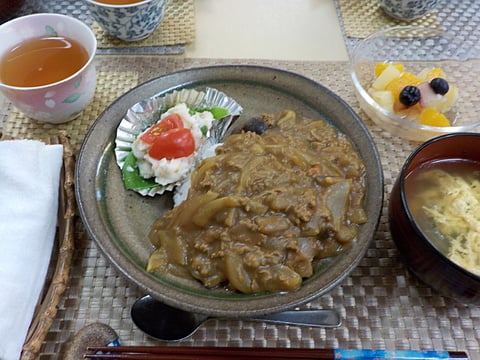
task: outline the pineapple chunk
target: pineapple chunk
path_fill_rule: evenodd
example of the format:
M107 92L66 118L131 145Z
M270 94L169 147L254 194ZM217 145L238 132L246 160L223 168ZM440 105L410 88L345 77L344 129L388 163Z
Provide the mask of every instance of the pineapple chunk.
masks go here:
M450 88L448 92L443 97L447 100L441 105L443 105L441 109L438 110L441 112L446 112L450 110L453 106L457 100L459 95L457 86L454 84L450 84Z
M369 92L372 97L375 101L379 105L386 110L393 113L394 111L394 98L392 92L387 90L375 90L371 89Z
M404 65L400 63L396 63L390 64L391 63L381 62L383 63L378 63L375 65L375 69L374 72L376 77L378 77L389 65L393 65L394 66L401 72L405 71L404 70Z
M372 89L373 88L376 90L385 90L385 87L393 80L401 75L401 73L398 69L398 68L393 65L389 64L383 71L374 81L372 85Z
M438 67L434 68L426 68L421 71L417 76L419 78L423 81L430 80L437 77L441 78L445 78L445 75L442 69Z

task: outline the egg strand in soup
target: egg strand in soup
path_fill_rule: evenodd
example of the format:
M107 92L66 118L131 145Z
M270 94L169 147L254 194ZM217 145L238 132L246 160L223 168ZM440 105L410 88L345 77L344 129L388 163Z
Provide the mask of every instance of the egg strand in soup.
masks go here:
M406 198L410 210L420 228L439 250L454 262L465 269L480 276L480 163L469 161L441 161L432 163L428 167L412 172L407 178L405 183L406 189Z

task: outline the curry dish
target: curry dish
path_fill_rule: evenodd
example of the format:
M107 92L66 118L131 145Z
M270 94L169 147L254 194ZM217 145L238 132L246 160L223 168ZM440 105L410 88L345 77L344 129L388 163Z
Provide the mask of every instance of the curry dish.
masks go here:
M147 270L164 275L198 280L208 288L223 287L227 290L248 293L294 291L300 287L304 279L313 275L316 261L339 254L349 248L356 239L359 225L368 221L363 205L365 189L365 167L350 141L326 121L302 119L292 111L285 111L279 114L262 116L261 120L267 125L264 132L243 131L230 135L216 151L216 156L204 159L193 171L187 200L160 217L154 224L149 238L156 248L149 260Z

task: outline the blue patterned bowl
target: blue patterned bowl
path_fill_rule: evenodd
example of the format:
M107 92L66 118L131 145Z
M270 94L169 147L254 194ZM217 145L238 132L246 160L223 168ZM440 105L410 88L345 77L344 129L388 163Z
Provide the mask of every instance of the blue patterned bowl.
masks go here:
M395 18L408 21L416 19L428 14L440 3L440 0L379 0L380 5L385 12L389 15Z
M163 19L168 0L146 0L127 5L111 5L91 0L86 0L87 5L94 20L109 34L117 38L127 41L138 41L146 38L154 32L158 27Z

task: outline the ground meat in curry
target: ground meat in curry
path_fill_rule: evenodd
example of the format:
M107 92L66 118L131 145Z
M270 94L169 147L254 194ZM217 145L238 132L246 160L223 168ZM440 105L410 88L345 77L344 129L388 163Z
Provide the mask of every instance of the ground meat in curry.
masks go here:
M148 270L162 274L196 279L209 288L224 286L228 289L246 293L293 291L300 287L303 280L313 275L315 260L337 255L349 247L356 238L359 225L366 222L367 217L363 207L365 171L362 161L349 140L326 121L302 119L290 110L267 118L272 122L262 135L247 130L231 135L216 151L216 156L203 160L192 173L188 199L163 215L155 223L149 236L156 249L149 259Z

